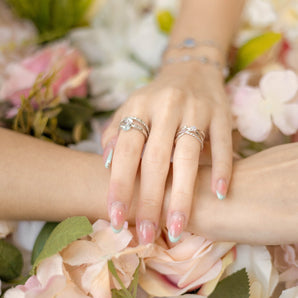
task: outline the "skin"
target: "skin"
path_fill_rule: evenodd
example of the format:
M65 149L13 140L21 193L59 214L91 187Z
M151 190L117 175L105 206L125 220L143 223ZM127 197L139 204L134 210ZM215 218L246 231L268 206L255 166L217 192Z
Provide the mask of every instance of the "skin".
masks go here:
M104 156L108 156L110 150L114 148L113 160L111 167L111 178L108 194L108 208L111 221L114 228L120 230L131 209L133 194L136 187L135 180L139 167L141 171L141 177L136 215L136 222L139 239L141 243L153 242L156 230L159 226L165 188L170 168L171 155L173 151L173 172L172 181L173 185L167 212L167 226L174 241L178 239L184 228L188 224L198 167L200 162L200 143L193 137L185 135L174 145L176 130L185 125L194 126L208 133L211 143L213 166L209 183L215 200L217 194L221 199L226 196L232 173L232 154L231 121L229 106L224 89L223 77L221 71L209 64L204 65L197 61L191 61L184 63L177 63L162 66L158 75L152 83L136 92L118 109L103 136L102 141L105 152ZM236 0L223 1L219 0L214 0L212 4L204 0L183 0L181 10L168 44L173 45L179 44L186 38L191 37L198 41L212 40L217 43L217 47L199 46L193 49L178 49L171 45L165 53L165 58L189 55L198 57L203 55L214 61L218 61L224 66L227 52L238 22L244 1ZM135 116L147 123L151 129L147 141L140 132L134 129L119 132L120 120L128 116ZM117 142L114 141L118 134Z
M188 225L186 229L212 240L254 244L281 244L298 242L297 228L298 222L298 199L297 190L298 168L298 142L274 147L245 159L235 162L229 193L225 201L214 200L214 194L210 191L209 182L212 174L210 166L201 166L195 184L194 199ZM108 219L106 196L108 192L110 173L105 169L102 157L95 154L79 152L4 129L0 129L1 140L4 145L0 147L0 198L1 202L0 219L17 220L39 220L58 221L70 216L86 215L92 222L99 218ZM166 223L167 210L170 203L172 188L172 168L166 186L163 210L161 220L162 225ZM135 223L136 208L138 201L138 191L141 176L137 175L135 192L133 196L132 206L128 218L131 225Z

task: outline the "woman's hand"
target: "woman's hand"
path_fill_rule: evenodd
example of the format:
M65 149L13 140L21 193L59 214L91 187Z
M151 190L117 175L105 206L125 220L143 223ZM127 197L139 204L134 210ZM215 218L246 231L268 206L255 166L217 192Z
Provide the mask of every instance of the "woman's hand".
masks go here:
M121 230L124 222L128 215L133 194L135 178L140 164L141 181L139 199L136 212L136 222L139 239L141 243L149 243L154 241L159 222L163 201L165 185L173 152L173 184L167 219L167 226L172 243L178 241L181 233L187 224L191 209L196 177L200 158L201 144L195 137L185 134L175 142L176 131L184 125L193 126L202 131L208 133L212 152L212 190L220 200L226 196L232 169L232 149L230 111L224 88L222 75L219 70L210 65L201 65L197 61L164 66L155 80L147 86L135 92L116 112L111 122L104 133L102 142L105 149L104 156L109 162L113 154L111 177L108 198L109 213L112 225L116 232ZM119 130L119 124L122 119L132 116L143 120L150 128L148 140L138 129Z

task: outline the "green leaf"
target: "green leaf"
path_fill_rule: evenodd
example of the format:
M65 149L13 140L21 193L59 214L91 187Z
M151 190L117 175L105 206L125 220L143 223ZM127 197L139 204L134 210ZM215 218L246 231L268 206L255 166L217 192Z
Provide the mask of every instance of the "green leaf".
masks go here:
M45 223L38 236L36 239L33 249L31 257L31 264L33 265L35 261L39 255L43 248L47 240L54 229L58 224L57 222L48 222L46 223Z
M249 298L249 281L247 273L245 268L243 269L238 271L219 282L213 293L209 296L207 297L212 298Z
M33 267L31 271L32 275L35 272L36 268L41 261L57 253L63 249L69 244L74 241L91 233L93 229L88 219L84 216L77 216L68 218L56 226L55 228L47 240L45 244L43 249L35 261Z
M234 68L233 67L232 73L234 74L240 71L245 68L269 50L278 42L281 40L282 36L280 33L270 32L257 37L252 39L242 46L238 51Z
M13 245L9 243L2 239L0 239L0 279L4 281L8 281L17 278L21 273L23 266L23 260L21 252Z
M158 12L156 16L157 22L161 31L167 34L169 34L171 31L175 20L173 16L170 11L164 10L162 10Z
M73 99L73 100L66 104L61 104L60 106L62 109L58 116L58 121L59 127L68 129L72 129L77 123L84 123L89 121L92 117L94 113L94 109L86 100L82 99Z

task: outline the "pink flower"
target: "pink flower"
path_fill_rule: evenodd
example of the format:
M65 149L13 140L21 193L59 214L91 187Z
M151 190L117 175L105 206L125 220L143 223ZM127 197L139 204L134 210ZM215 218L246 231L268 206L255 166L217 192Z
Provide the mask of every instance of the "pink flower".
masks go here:
M280 273L280 281L286 283L286 288L290 288L296 286L298 286L298 244L293 244L291 245L283 245L274 247L272 251L273 259L273 263L274 265Z
M111 298L111 288L120 289L120 286L108 270L108 261L112 260L119 276L125 286L128 287L132 281L134 273L139 264L139 257L147 248L143 246L135 246L132 233L127 229L127 225L120 233L116 234L112 231L110 224L106 221L102 220L98 220L93 226L93 232L90 240L79 240L72 243L62 252L63 260L68 266L68 270L71 277L83 289L86 294L90 294L95 298Z
M20 285L7 291L4 297L7 298L50 298L54 297L65 298L87 298L87 296L73 283L68 278L63 265L61 255L55 255L51 257L46 259L41 262L37 269L37 274L33 276L28 279L25 285Z
M245 85L241 85L238 87L232 87L233 91L232 100L232 111L236 119L237 128L244 137L253 141L258 142L264 141L269 135L274 125L279 128L282 133L286 135L294 134L298 128L298 105L297 96L298 84L297 75L292 71L286 69L281 71L271 71L265 74L261 79L258 87L253 87Z
M164 230L161 236L154 245L154 249L151 254L143 259L146 266L146 272L140 275L140 284L143 289L151 295L159 297L168 296L177 296L200 287L197 294L207 296L213 291L221 276L225 268L235 259L234 243L222 242L212 242L202 237L193 235L185 232L179 243L173 246L167 238L167 234Z
M89 71L85 60L81 54L75 49L70 47L65 43L58 43L52 46L43 48L32 56L18 63L10 63L5 70L6 78L2 84L0 92L0 99L5 100L3 99L9 100L17 107L20 103L20 99L22 95L27 97L36 79L39 74L47 74L57 70L57 76L52 86L53 96L59 95L62 102L66 102L67 98L76 96L81 97L86 96L87 92L87 78Z

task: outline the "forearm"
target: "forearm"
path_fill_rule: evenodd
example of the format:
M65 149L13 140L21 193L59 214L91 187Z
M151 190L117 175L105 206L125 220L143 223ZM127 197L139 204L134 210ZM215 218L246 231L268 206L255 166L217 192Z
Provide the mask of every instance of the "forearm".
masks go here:
M298 208L297 182L298 170L298 145L294 143L270 149L235 163L233 177L228 195L225 201L216 200L210 189L211 171L209 167L201 168L198 176L193 206L188 228L192 232L217 240L269 244L297 242ZM0 219L28 219L61 220L69 216L80 215L86 215L92 222L98 218L108 219L106 201L109 179L109 171L105 169L101 156L93 154L78 152L56 145L51 144L5 130L0 129L2 144L0 148L0 165L2 170L0 174L1 202ZM165 200L165 208L169 200L171 189L171 176L169 176ZM134 201L130 215L130 221L134 224L136 199ZM136 184L136 195L138 192L138 178Z
M180 43L186 38L193 38L199 41L212 40L220 47L221 53L224 57L229 47L233 36L237 28L241 13L245 0L214 0L210 1L202 0L183 0L181 3L180 13L177 19L172 33L170 39L170 44L175 44ZM206 48L202 50L206 51Z

